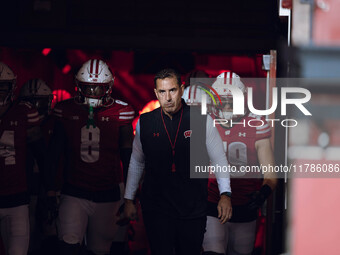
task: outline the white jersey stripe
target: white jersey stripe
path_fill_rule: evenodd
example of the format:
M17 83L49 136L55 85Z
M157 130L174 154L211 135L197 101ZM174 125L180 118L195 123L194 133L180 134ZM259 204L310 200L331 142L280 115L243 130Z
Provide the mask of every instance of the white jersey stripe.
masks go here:
M62 110L57 108L55 108L54 111L60 113L62 113Z
M259 130L263 129L268 128L269 125L267 124L262 126L257 126L256 129Z
M41 119L38 117L37 117L33 119L28 119L28 122L33 123L33 122L37 122Z
M263 134L269 132L270 132L271 128L261 131L257 131L256 134Z
M28 118L33 117L34 117L38 116L38 112L34 112L34 113L27 114L27 116Z
M119 119L133 119L134 117L133 116L127 117L129 116L120 116Z
M135 112L133 111L129 111L131 112L121 112L120 115L134 115Z

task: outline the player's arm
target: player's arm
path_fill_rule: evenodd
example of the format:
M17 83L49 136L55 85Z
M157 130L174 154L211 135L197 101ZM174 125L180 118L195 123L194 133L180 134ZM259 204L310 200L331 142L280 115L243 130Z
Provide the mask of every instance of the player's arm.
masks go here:
M120 132L119 139L120 157L121 159L123 168L124 182L126 184L128 169L129 164L132 151L133 133L133 129L131 123L127 125L120 126L119 134Z
M133 141L133 145L131 157L129 166L128 171L126 186L124 197L125 199L125 206L124 210L125 216L133 220L137 218L137 211L134 202L135 197L143 172L145 165L145 160L141 142L140 139L140 131L139 120L136 127L136 133L135 137Z
M262 139L255 142L255 147L257 151L258 160L261 165L268 166L274 166L275 164L274 154L272 149L271 146L271 142L269 138L265 138L267 139ZM277 177L275 172L273 171L265 171L264 176L263 185L268 185L273 191L276 187L277 183Z
M275 171L266 171L264 174L264 178L261 189L251 195L251 200L248 206L252 209L257 209L262 206L262 205L276 187L277 183L277 179ZM267 167L267 169L271 169L267 166L274 166L275 164L274 154L271 147L271 143L269 137L264 139L258 140L255 143L255 147L257 151L258 160L260 164Z
M210 115L207 116L206 137L206 143L207 149L212 165L227 166L229 165L224 151L223 146L222 140L217 130L213 125L213 121ZM218 218L220 218L220 222L223 224L232 217L232 208L230 196L231 196L230 177L229 172L221 173L216 171L215 174L221 196L217 207L218 211Z

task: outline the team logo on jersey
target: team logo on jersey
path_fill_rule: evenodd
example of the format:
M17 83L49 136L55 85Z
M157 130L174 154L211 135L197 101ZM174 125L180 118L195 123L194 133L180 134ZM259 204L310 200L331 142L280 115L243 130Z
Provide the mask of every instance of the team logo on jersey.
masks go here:
M154 138L155 137L159 137L159 133L153 133Z
M18 125L18 121L10 121L10 125L13 126L17 126Z
M230 134L230 130L226 130L225 133L225 135L229 135Z
M192 131L193 130L188 130L184 132L184 137L186 138L191 137Z
M101 120L103 121L107 121L108 122L109 121L109 117L102 117Z
M246 137L246 133L245 132L241 133L243 132L239 132L239 137L243 137L241 136Z

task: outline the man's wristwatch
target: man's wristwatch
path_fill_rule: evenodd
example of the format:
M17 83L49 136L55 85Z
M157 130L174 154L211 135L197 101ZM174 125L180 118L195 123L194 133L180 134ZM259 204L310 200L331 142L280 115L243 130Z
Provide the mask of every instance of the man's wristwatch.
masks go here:
M220 194L221 196L224 195L231 198L231 192L224 192Z

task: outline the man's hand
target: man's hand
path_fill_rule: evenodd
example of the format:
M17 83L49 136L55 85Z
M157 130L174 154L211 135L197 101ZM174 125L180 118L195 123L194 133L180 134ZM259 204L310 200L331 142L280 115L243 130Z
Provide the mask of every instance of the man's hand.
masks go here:
M119 208L116 214L116 217L120 218L116 221L116 223L117 225L122 226L128 225L130 221L130 219L125 216L124 211L125 203L123 203Z
M137 218L137 210L135 205L132 200L126 199L125 200L124 213L125 217L126 217L131 220L136 220Z
M223 224L225 223L231 218L232 214L232 208L231 201L230 197L229 197L225 195L221 195L217 208L218 212L218 217L220 220L221 224Z

